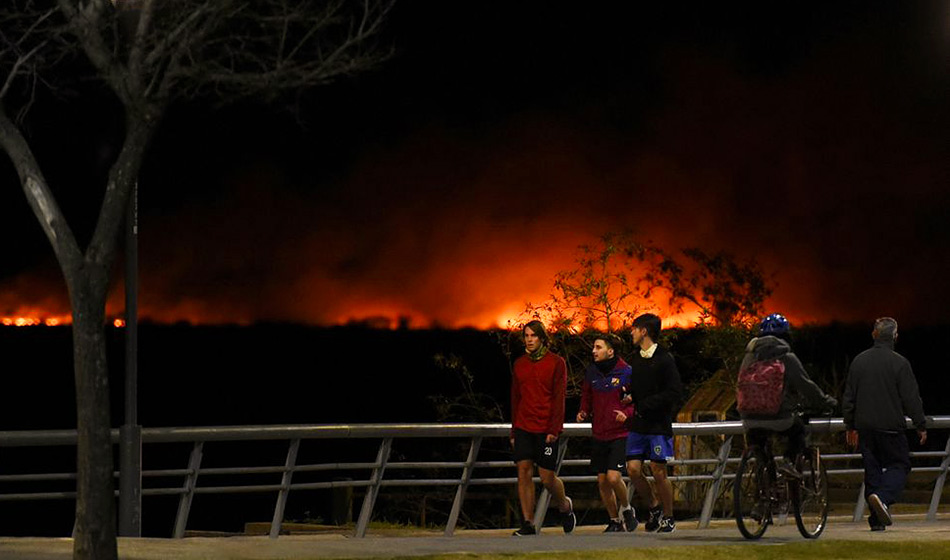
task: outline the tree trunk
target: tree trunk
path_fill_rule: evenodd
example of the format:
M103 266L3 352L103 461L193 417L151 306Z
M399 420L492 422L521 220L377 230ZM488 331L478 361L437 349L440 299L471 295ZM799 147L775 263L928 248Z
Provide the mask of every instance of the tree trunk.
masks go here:
M109 381L104 327L107 286L107 276L89 267L79 272L70 283L73 314L74 369L77 401L77 503L74 548L74 559L113 560L117 558L117 550L113 468L113 453L111 435Z
M56 202L25 138L0 107L0 144L10 157L19 175L27 199L55 252L68 287L73 316L74 374L77 402L77 496L74 558L78 560L112 560L117 558L114 487L108 374L104 324L109 275L115 258L118 232L131 188L137 175L153 128L145 121L130 119L122 151L111 171L93 239L84 255L80 250L74 236Z

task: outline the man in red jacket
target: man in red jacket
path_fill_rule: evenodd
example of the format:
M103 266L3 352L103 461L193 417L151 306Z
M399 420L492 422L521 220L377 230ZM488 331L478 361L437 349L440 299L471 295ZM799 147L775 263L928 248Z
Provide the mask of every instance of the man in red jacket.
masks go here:
M623 342L615 335L609 333L595 338L592 350L593 362L586 369L580 409L577 415L577 421L582 422L589 419L592 424L591 468L597 475L599 492L610 519L605 532L634 531L638 523L633 509L630 505L626 486L621 475L625 471L626 444L628 431L617 413L623 412L625 418L633 415L633 405L621 403L625 389L631 383L631 367L618 355Z
M566 363L561 357L548 350L549 339L541 321L534 320L524 326L522 332L527 353L514 362L511 392L512 427L511 443L518 472L518 492L524 521L522 527L514 532L515 536L535 535L537 531L534 525L535 487L533 482L534 468L536 463L542 483L549 492L562 515L562 524L565 532L570 533L576 525L571 499L566 496L563 483L556 475L558 451L558 438L563 429L567 376Z

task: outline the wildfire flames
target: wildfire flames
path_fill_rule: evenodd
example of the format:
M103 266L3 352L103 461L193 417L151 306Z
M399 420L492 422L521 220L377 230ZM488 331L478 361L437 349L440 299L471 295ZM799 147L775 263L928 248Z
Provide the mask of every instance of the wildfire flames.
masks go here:
M449 328L513 328L527 320L524 303L505 304L500 311L490 310L467 317L461 316L453 322L435 321L405 305L377 304L367 303L346 310L330 321L294 321L306 324L330 326L335 325L358 324L376 328L391 329L403 327L416 328L444 327ZM0 325L8 327L55 327L72 325L72 318L67 310L48 310L33 309L29 312L0 316ZM182 315L165 313L151 314L147 309L142 316L143 321L166 324L213 325L219 324L240 325L254 324L243 316L230 320L220 314L202 316L200 310L194 309ZM691 327L700 322L699 310L680 311L672 313L665 309L654 308L649 311L658 313L663 319L665 326ZM112 312L108 324L115 328L122 328L127 325L120 313ZM542 320L551 320L542 316Z
M37 317L25 317L20 316L16 317L4 317L0 318L0 324L7 326L12 326L23 327L43 325L53 327L71 323L71 319L67 317L47 317L43 318Z
M0 322L3 326L26 327L42 326L51 327L65 326L72 324L72 318L68 315L60 315L52 316L41 314L37 316L4 316L0 317ZM111 323L117 328L125 326L125 320L116 318Z

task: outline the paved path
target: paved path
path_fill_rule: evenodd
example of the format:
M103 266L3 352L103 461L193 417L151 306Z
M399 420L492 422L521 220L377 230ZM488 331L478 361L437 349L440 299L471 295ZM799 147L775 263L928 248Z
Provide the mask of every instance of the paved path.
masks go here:
M341 535L292 535L273 540L263 537L189 538L180 540L164 539L120 539L120 557L124 560L292 560L346 558L382 558L401 556L459 553L506 553L540 551L597 550L616 548L720 544L758 546L802 540L792 519L784 525L770 528L762 540L753 542L742 539L733 522L721 521L706 529L696 529L696 522L680 522L675 533L667 535L650 534L640 531L633 534L601 534L602 526L579 527L572 535L565 535L556 528L547 528L540 536L520 538L510 537L511 530L460 531L453 537L444 537L424 532L411 536L370 536L361 540ZM833 519L821 540L897 541L920 540L950 542L950 519L944 518L934 523L898 518L893 526L883 533L870 533L865 523L855 523L842 519ZM72 539L36 538L0 538L0 560L66 560L71 558Z

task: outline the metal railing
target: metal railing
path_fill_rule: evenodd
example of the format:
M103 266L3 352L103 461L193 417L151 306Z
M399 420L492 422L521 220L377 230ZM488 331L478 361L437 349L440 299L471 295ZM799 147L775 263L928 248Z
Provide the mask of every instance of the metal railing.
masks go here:
M366 488L355 532L356 538L365 536L381 487L454 487L455 494L445 529L446 537L454 533L469 486L517 485L517 477L475 477L477 469L515 469L511 460L478 461L479 451L485 438L509 438L509 424L356 424L352 425L294 425L166 428L144 428L142 435L143 447L172 443L190 443L191 448L187 468L143 470L143 479L181 478L181 485L142 488L142 496L178 495L179 503L172 534L175 539L184 537L194 495L202 494L277 493L269 535L276 539L281 531L287 499L291 491L339 488ZM670 466L704 466L712 472L669 476L672 482L708 482L699 523L700 527L708 526L724 484L735 477L728 469L738 464L739 458L732 456L734 436L743 434L741 421L676 423L672 427L677 436L723 436L716 458L672 460ZM202 467L205 443L214 442L258 442L263 441L287 441L288 447L284 465L246 467ZM375 460L371 462L297 464L302 440L380 440ZM468 451L463 461L391 461L394 439L436 438L442 440L469 440ZM76 430L0 432L0 448L40 446L76 446ZM950 441L949 437L944 451L911 453L913 459L940 460L939 465L914 466L913 473L934 473L936 477L926 519L934 521L950 465ZM281 475L279 483L203 486L198 484L199 476L226 475L270 475ZM590 424L566 424L559 449L558 472L564 467L581 467L590 464L588 459L564 459L570 438L590 436ZM0 473L0 482L24 483L76 480L76 473ZM75 499L75 491L37 491L33 492L0 493L0 501ZM295 473L324 473L370 471L366 479L293 482ZM456 470L451 478L395 478L386 476L393 470ZM845 430L842 419L819 419L810 421L809 430L814 433L840 432ZM551 497L544 489L538 499L535 521L540 528ZM950 429L950 415L927 418L929 429ZM863 517L865 506L863 484L857 494L854 515L856 521ZM860 459L860 454L822 454L827 463ZM596 475L567 475L560 477L567 483L595 482ZM830 477L863 474L863 469L848 468L828 469ZM113 442L119 442L118 430L113 430Z

